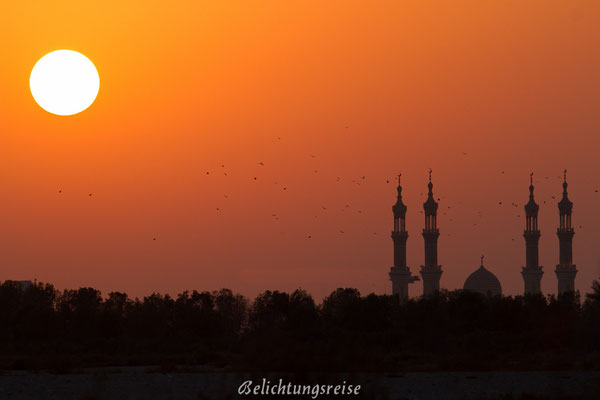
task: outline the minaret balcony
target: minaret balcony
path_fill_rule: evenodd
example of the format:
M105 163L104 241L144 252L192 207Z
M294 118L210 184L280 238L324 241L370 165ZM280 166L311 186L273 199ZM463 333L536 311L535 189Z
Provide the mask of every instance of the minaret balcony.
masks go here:
M568 270L577 272L576 265L574 264L557 264L556 266L556 270Z

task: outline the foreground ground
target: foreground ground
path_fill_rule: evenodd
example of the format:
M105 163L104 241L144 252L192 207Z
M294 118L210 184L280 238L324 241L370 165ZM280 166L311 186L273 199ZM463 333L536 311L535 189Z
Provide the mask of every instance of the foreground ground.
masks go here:
M303 376L284 374L246 374L227 372L209 372L178 370L167 372L155 367L117 367L83 370L78 373L60 374L21 372L8 372L0 376L0 399L51 400L140 400L162 399L183 400L257 398L261 396L238 396L237 389L248 378L259 383L264 377L273 382L283 378L285 382L319 384L337 383L362 384L361 396L318 396L321 398L405 399L417 400L432 399L581 399L600 399L600 371L581 371L473 372L419 372L399 374L348 374ZM310 398L298 396L286 396L291 399ZM287 398L274 396L268 398Z

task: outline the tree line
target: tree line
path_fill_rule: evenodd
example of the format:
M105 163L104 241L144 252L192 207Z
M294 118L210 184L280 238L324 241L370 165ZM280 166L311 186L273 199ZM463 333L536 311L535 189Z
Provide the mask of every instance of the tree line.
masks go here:
M591 292L582 300L578 292L557 296L486 296L462 290L439 292L431 296L402 301L396 296L370 294L363 297L357 289L343 288L335 290L318 305L307 291L299 289L293 292L266 291L252 300L226 289L212 292L185 291L174 297L155 293L140 299L132 299L125 293L113 292L104 298L100 291L89 287L59 292L50 284L38 283L23 289L18 282L6 281L0 287L0 368L26 369L107 365L205 365L247 370L304 371L374 371L452 369L523 369L600 368L600 283L595 281Z

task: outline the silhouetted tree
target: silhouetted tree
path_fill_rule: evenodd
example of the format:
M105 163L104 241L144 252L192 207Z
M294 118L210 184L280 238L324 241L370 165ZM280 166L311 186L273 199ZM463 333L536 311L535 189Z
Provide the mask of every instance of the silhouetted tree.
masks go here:
M39 283L24 288L17 282L7 281L0 285L0 353L0 368L33 365L53 365L65 357L83 364L92 362L121 363L212 363L219 366L231 364L248 369L305 370L387 370L411 368L420 363L428 368L549 368L600 368L600 283L596 280L583 305L578 292L552 296L533 295L519 296L484 296L473 292L441 290L430 296L401 301L398 296L370 294L364 297L354 288L337 288L317 306L308 292L298 289L290 294L278 291L266 291L251 301L227 289L213 292L184 291L175 297L155 293L142 299L131 300L126 293L112 292L104 299L97 289L87 288L57 292L52 285ZM11 364L15 357L25 361Z
M360 328L357 317L361 307L361 300L360 293L357 289L349 288L339 288L326 297L323 302L321 309L325 322L339 327L356 329Z

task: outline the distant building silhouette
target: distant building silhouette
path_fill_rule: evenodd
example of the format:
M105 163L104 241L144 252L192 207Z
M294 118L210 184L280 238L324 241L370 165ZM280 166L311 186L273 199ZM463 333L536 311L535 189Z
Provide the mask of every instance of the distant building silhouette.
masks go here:
M541 292L540 286L543 273L542 268L539 264L539 252L538 245L541 234L538 228L538 219L539 205L535 203L534 197L533 174L531 172L529 191L530 191L529 202L524 206L526 217L526 228L523 235L526 243L526 266L522 268L522 274L524 282L524 290L525 294L536 294Z
M425 264L421 266L420 274L423 280L423 295L430 295L439 290L439 283L442 273L441 267L438 263L437 256L437 241L440 234L437 225L437 212L438 204L434 199L432 190L433 186L431 179L431 174L432 170L430 168L429 172L428 195L428 199L423 205L425 216L425 226L422 233L424 239L425 249Z
M568 198L567 191L566 170L564 170L563 192L563 196L558 205L560 219L559 226L557 233L559 240L559 263L556 267L555 272L558 282L558 294L569 292L575 291L574 285L575 277L578 271L572 261L572 241L574 234L574 230L571 224L571 216L573 207L573 203Z
M563 176L563 197L558 203L559 223L557 234L559 241L559 262L556 266L555 272L558 282L558 294L575 292L575 278L578 271L573 261L572 241L574 234L572 218L573 203L568 199L566 169ZM423 204L425 224L422 234L424 239L425 261L420 267L420 273L423 283L423 295L430 295L440 290L440 279L443 272L442 267L438 265L437 242L440 234L437 224L437 214L438 204L434 199L430 168L427 199ZM408 284L420 280L419 277L413 275L407 265L406 246L408 235L406 228L406 216L407 208L402 199L402 187L398 175L397 200L392 208L394 217L394 227L391 235L394 245L394 265L390 269L389 276L392 283L392 293L397 294L404 299L408 297ZM533 171L530 175L529 200L524 207L526 224L523 234L526 246L526 262L521 271L524 283L524 294L541 294L541 281L544 273L543 267L539 265L539 240L541 235L538 225L539 206L534 200ZM464 284L463 289L485 294L502 295L502 290L498 278L483 266L483 255L480 267L469 276Z
M399 295L401 299L408 298L408 284L420 279L412 275L410 270L407 266L406 251L406 244L408 236L405 221L407 208L402 199L402 189L399 174L398 178L397 197L397 201L393 207L394 224L391 236L393 240L394 248L394 263L390 270L389 275L392 282L392 293Z
M481 262L480 267L467 278L462 289L483 294L484 295L492 295L494 296L502 294L501 284L495 275L484 267L483 260L484 256L481 256Z

